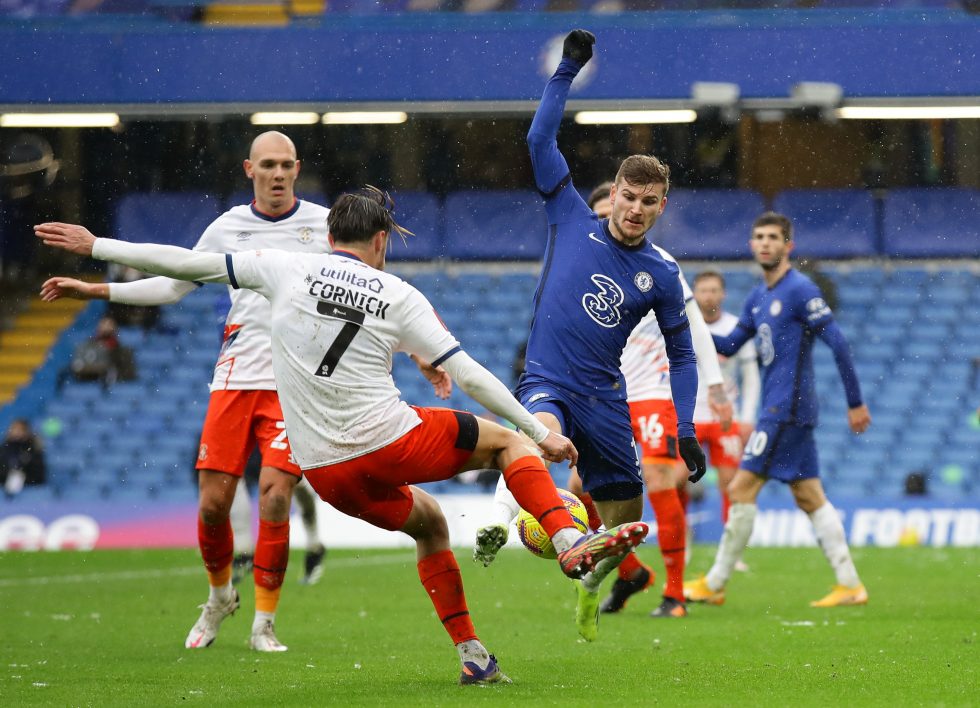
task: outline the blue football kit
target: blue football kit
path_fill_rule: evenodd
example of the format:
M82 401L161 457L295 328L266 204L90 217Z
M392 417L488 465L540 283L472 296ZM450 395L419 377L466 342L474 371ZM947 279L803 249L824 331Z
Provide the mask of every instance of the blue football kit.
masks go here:
M635 449L620 360L626 341L639 320L653 309L662 328L671 365L671 385L677 413L679 438L695 435L692 419L697 386L696 364L677 264L664 259L646 240L634 246L625 246L611 235L608 221L595 215L572 184L568 166L557 145L557 135L571 83L581 66L564 58L546 87L528 135L536 186L544 198L549 225L547 248L533 303L533 317L527 350L525 370L515 394L530 412L546 411L555 415L579 451L578 469L585 489L598 501L631 499L642 493L642 476Z
M817 286L808 277L791 268L772 288L763 283L750 293L736 328L726 337L712 336L719 354L731 356L751 337L755 338L762 378L761 400L757 427L745 445L741 467L758 475L790 482L817 476L819 467L813 432L818 419L818 410L812 354L814 339L819 338L831 348L844 385L848 406L852 408L862 405L861 391L847 342Z

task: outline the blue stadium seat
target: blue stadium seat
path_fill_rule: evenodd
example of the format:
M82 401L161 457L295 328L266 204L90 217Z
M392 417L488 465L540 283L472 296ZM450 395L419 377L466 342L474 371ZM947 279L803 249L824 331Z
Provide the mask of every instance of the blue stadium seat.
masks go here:
M114 237L127 241L140 243L151 242L187 247L192 247L206 228L220 213L219 203L216 197L204 193L188 192L160 192L156 193L130 193L121 199L116 211L113 229Z
M795 236L794 256L829 259L869 257L876 255L875 212L873 195L866 190L844 189L829 189L825 190L788 190L776 195L773 206L774 210L785 214L793 221Z
M407 237L404 243L398 233L392 233L389 238L389 248L387 258L393 261L409 261L430 260L445 257L442 211L438 200L431 194L419 192L401 192L393 195L395 206L394 216L397 223L415 234Z
M908 188L891 190L884 204L883 239L885 254L894 257L917 258L940 258L975 257L980 251L980 189L951 188Z
M746 259L751 256L748 244L753 222L765 208L762 196L755 191L707 189L700 190L674 189L669 192L667 207L662 218L663 224L658 227L663 235L659 242L677 259Z
M467 191L450 194L445 201L445 240L448 257L460 260L538 260L544 257L548 231L547 220L541 198L537 193L528 191Z

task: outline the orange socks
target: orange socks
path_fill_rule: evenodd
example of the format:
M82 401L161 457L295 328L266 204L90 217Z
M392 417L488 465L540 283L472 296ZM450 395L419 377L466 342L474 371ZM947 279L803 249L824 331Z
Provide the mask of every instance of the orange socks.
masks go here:
M260 519L258 534L254 557L254 568L253 575L256 588L256 611L274 613L277 607L280 592L288 562L289 542L289 521L273 522Z
M517 459L502 472L507 486L520 506L537 519L550 539L562 528L576 528L570 514L558 494L551 477L540 458L530 455Z
M447 550L428 555L417 563L418 572L422 585L426 590L444 627L449 634L454 644L478 639L467 606L458 564L451 550Z
M629 552L618 567L618 577L623 580L632 580L638 572L645 567L639 559L635 552Z
M728 522L729 511L731 504L729 497L726 492L722 492L721 497L721 517L723 524Z
M233 534L230 520L226 520L222 523L211 525L206 523L198 516L198 533L201 555L208 573L210 586L219 587L226 585L230 581L232 567L233 545Z
M591 530L595 532L601 527L602 521L599 515L596 507L590 494L583 491L579 496L579 497L586 509L588 516L588 523Z
M683 588L686 536L684 511L675 488L661 491L647 493L658 523L658 539L666 570L666 583L664 595L682 602L684 601Z

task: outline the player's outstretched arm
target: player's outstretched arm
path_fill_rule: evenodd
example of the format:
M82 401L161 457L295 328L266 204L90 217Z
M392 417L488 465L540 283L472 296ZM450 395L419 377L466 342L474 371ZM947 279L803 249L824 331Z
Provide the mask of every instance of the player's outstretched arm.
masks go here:
M462 351L458 351L441 364L465 392L490 411L508 420L529 436L542 450L546 459L555 462L567 459L572 466L577 463L578 453L571 441L551 431L533 416L515 399L506 386L481 365Z
M41 287L40 296L43 301L50 302L63 298L86 300L100 299L105 300L109 299L109 286L105 283L91 283L67 277L52 277L44 282Z
M585 30L578 29L573 31L566 37L563 49L563 57L555 73L547 84L527 137L536 185L540 192L546 196L553 194L564 184L569 174L569 168L557 145L557 136L571 84L575 77L592 56L592 45L596 42L593 34Z
M225 254L197 252L173 246L154 244L137 244L95 237L83 227L52 222L35 226L35 234L47 245L74 253L129 266L144 271L188 281L230 283Z

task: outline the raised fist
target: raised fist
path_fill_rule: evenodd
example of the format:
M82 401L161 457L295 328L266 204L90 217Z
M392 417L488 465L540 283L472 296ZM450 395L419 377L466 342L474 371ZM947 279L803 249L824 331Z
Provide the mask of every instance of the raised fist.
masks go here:
M565 38L563 46L563 58L569 58L583 66L593 57L593 46L597 38L591 32L581 29L574 29Z

